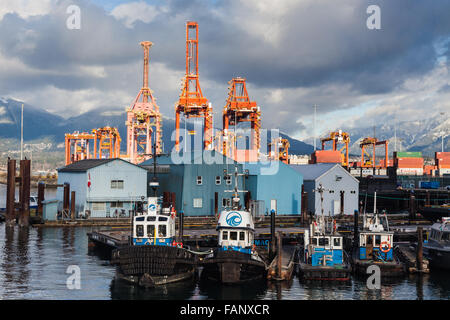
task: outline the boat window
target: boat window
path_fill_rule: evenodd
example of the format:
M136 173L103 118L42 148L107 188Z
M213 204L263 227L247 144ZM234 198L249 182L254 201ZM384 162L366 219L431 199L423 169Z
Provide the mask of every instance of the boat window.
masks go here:
M245 239L245 234L242 230L239 234L239 239L240 241L244 241Z
M166 217L160 217L159 216L158 221L167 221L168 218Z
M366 240L367 245L369 245L373 246L373 235L367 235L367 242Z
M233 231L235 232L230 232L230 240L237 240L237 232Z
M144 229L143 225L136 225L136 236L139 237L143 237L144 235Z
M147 221L156 221L156 217L152 216L148 216L147 219Z
M145 221L145 217L136 217L136 221Z
M329 239L325 237L321 238L319 238L319 245L321 246L325 246L329 245Z
M158 236L161 237L166 237L167 235L167 226L164 224L162 224L158 226L158 232L159 230Z
M334 238L334 242L333 245L337 247L339 247L341 244L341 239L339 238Z
M313 245L317 245L317 238L313 237L315 238L312 238L312 243Z
M375 246L379 246L381 243L381 235L376 235L375 238Z
M222 240L228 240L228 231L222 231Z
M154 237L155 235L155 225L147 225L147 237Z
M442 240L445 241L449 241L450 239L450 233L448 232L444 232L442 235Z

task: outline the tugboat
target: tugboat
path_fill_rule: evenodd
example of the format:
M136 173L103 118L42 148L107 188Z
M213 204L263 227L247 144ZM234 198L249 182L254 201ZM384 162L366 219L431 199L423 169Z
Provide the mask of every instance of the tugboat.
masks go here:
M240 199L238 195L241 192L247 192L238 190L237 181L238 176L242 176L246 174L239 174L235 166L235 189L227 192L233 192L231 210L225 210L220 213L216 230L218 231L218 247L213 250L213 252L205 257L202 262L203 267L202 278L213 280L228 284L239 283L252 280L261 279L266 277L266 262L258 255L254 242L254 223L250 212L246 210L241 210Z
M336 232L336 220L328 221L322 216L310 224L309 230L305 230L304 237L304 247L300 250L299 263L299 271L300 275L303 280L319 280L346 281L350 280L351 271L351 267L348 261L347 256L343 248L343 236Z
M176 215L175 208L171 205L165 208L161 208L156 195L156 190L159 184L156 178L156 158L154 154L154 173L153 180L149 183L154 192L154 197L148 197L147 206L148 210L133 217L132 224L132 234L130 243L113 251L111 263L117 265L117 277L138 285L146 287L152 287L191 278L194 274L196 262L196 255L182 245L181 238L177 243L176 238L175 223Z
M352 255L353 270L358 274L363 275L367 275L367 268L371 265L376 265L380 267L381 277L396 277L403 276L406 271L404 265L394 252L393 243L394 232L389 230L388 220L385 212L381 217L376 210L374 214L364 214L363 219L363 227L355 237L359 237Z
M343 247L343 236L336 231L336 221L330 217L324 217L322 209L322 214L310 224L309 229L305 230L304 235L304 244L299 253L299 272L301 280L319 280L346 281L350 280L351 270L351 266L348 261L347 255ZM320 184L318 191L321 195L324 190Z
M443 269L450 270L450 217L443 217L440 223L434 223L431 227L429 238L427 243L424 243L424 253L427 257L430 262L430 267L437 269Z

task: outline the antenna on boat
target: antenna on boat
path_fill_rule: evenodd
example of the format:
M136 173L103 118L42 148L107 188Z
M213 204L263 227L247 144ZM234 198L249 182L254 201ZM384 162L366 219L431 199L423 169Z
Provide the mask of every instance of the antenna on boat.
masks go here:
M162 153L156 154L156 141L154 141L152 150L153 168L153 177L149 184L149 185L152 189L156 198L157 194L157 188L159 187L159 183L157 177L156 171L157 165L156 158L165 155L167 155Z
M235 185L233 190L225 190L225 192L233 192L232 199L232 209L234 210L238 210L240 205L239 204L240 202L239 193L245 193L249 191L245 190L239 190L238 187L238 176L248 176L248 172L247 169L245 173L238 173L238 168L236 162L235 164L234 176L235 178ZM227 169L224 169L224 175L228 175Z

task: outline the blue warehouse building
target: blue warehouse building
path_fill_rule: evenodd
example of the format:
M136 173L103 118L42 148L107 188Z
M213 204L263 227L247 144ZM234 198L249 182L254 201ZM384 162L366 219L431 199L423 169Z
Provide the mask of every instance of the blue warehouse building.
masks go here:
M277 199L278 214L293 215L301 214L301 192L303 180L302 175L280 161L256 163L239 163L215 151L203 151L203 153L186 153L184 162L167 155L158 158L156 171L159 183L158 196L161 196L163 192L172 192L176 194L176 211L182 210L186 216L211 216L219 213L231 204L231 192L225 192L234 188L234 170L236 164L240 173L248 169L248 177L243 180L241 175L238 179L239 190L245 189L249 191L247 195L251 200L250 205L255 202L259 203L259 211L266 213L270 211L270 199ZM144 161L140 166L148 170L148 183L153 178L153 160ZM245 203L246 196L240 194L242 207ZM149 196L153 194L152 188L148 187L147 192ZM231 175L224 177L224 169Z
M269 213L272 199L277 199L277 214L284 215L297 215L301 214L301 195L303 180L302 175L281 161L269 161L271 162L243 163L244 170L249 170L249 176L247 186L251 193L252 199L258 200L263 202L263 209L265 213Z
M183 210L184 214L188 216L210 216L216 213L220 213L226 206L231 204L230 200L232 193L225 191L234 189L234 176L235 162L231 159L226 157L215 151L205 151L201 152L184 153L184 159L175 159L170 155L158 157L156 174L160 185L158 189L158 196L160 196L165 192L172 192L176 194L176 211ZM153 176L153 160L149 159L139 165L148 170L148 181L150 182ZM239 189L242 189L242 177L238 177L238 181ZM147 192L148 196L153 195L152 189L148 187ZM242 165L237 163L238 171L242 173ZM224 169L231 175L224 176ZM241 196L241 204L244 205L244 200Z

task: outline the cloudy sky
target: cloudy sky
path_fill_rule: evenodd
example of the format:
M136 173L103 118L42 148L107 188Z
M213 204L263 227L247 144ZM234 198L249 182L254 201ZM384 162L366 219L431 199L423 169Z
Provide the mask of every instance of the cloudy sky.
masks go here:
M261 106L264 128L277 128L297 138L307 141L312 135L313 105L317 105L318 132L345 126L371 126L395 120L417 120L443 112L450 114L450 78L449 74L450 36L450 1L378 0L278 0L182 0L155 1L95 0L0 0L0 96L16 98L66 117L94 109L109 111L123 110L132 102L142 84L142 50L138 42L145 40L154 42L150 54L150 84L164 117L174 117L174 105L178 98L185 69L185 21L197 21L199 25L199 63L200 83L204 94L212 103L215 114L215 123L221 123L220 114L226 100L228 83L232 77L241 76L247 78L249 95ZM377 4L381 11L380 30L367 29L367 7ZM66 23L69 16L67 9L71 4L80 7L81 26L79 30L68 29Z

